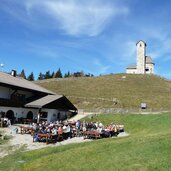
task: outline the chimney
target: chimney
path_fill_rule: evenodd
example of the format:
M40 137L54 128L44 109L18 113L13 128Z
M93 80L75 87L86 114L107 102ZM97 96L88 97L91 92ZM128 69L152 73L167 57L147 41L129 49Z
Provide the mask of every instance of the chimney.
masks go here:
M16 70L12 70L11 73L12 76L15 77L16 77L17 73Z

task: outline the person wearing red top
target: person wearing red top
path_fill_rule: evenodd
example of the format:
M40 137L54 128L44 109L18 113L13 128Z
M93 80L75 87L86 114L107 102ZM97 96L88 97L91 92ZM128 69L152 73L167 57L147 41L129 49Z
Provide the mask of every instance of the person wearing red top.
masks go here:
M61 126L58 128L58 140L62 139L63 141L63 130Z

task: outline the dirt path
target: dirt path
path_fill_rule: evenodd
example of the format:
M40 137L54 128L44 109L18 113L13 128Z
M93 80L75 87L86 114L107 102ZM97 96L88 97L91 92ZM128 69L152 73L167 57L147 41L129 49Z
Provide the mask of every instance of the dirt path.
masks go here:
M83 137L77 137L62 141L63 142L58 142L54 144L50 144L46 145L46 143L40 142L34 142L33 144L33 137L31 135L27 134L16 134L15 131L14 131L17 126L12 126L8 128L1 128L1 131L5 132L2 134L5 135L11 135L12 137L8 143L0 146L0 158L1 158L7 155L12 153L14 151L20 148L24 145L26 147L26 151L29 150L41 149L42 148L58 146L63 145L74 143L79 143L88 141L92 141L87 139L85 140L84 141Z

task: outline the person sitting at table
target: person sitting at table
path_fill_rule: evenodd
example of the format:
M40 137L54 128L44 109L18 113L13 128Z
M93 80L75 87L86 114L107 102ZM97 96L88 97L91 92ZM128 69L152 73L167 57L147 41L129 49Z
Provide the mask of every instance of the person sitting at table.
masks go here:
M103 128L98 126L97 129L97 130L101 135Z
M85 121L83 121L82 125L82 129L84 133L87 129L87 126Z
M66 134L66 139L73 137L71 135L71 128L69 124L67 125L66 126L66 132L67 136Z
M100 121L99 126L100 127L101 127L102 129L103 125Z
M56 143L57 141L57 134L58 136L57 128L55 126L52 130L52 136L55 141Z
M65 139L69 138L67 136L67 123L65 123L63 127L63 138Z
M58 131L58 140L62 139L63 141L63 130L61 126L59 126Z
M81 125L80 120L77 120L75 124L76 130L76 135L77 137L80 136L80 131Z
M42 127L39 127L38 132L38 133L43 134L44 134L44 131Z
M35 134L33 138L34 140L32 141L37 142L39 141L39 139L38 134Z
M35 123L33 123L32 126L34 131L37 131L38 129L38 125Z

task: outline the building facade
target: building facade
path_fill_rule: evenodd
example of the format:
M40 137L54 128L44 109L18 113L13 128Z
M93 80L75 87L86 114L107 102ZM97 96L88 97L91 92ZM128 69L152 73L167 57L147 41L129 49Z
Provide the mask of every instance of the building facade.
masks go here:
M16 74L10 73L12 74L3 73L5 72L0 72L0 118L6 118L10 119L12 123L17 122L19 122L23 120L33 120L37 122L41 121L42 120L50 122L58 120L63 120L70 117L74 114L77 113L77 109L66 97L62 95L58 95L42 87L37 85L32 82L16 76Z
M141 41L137 42L136 46L137 50L136 48L137 54L137 64L133 64L128 66L126 69L126 73L131 74L154 74L154 65L155 65L151 57L150 56L146 56L146 43L144 41Z

